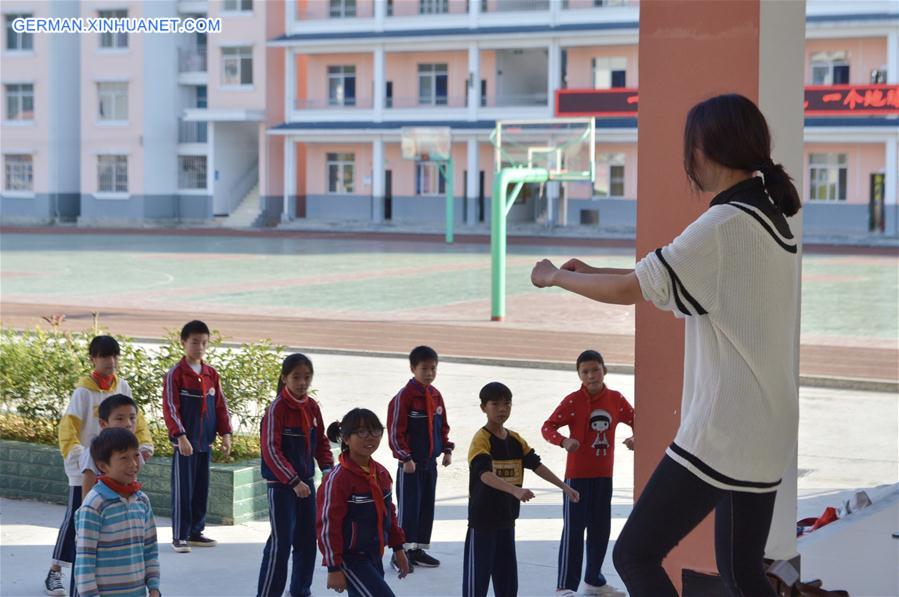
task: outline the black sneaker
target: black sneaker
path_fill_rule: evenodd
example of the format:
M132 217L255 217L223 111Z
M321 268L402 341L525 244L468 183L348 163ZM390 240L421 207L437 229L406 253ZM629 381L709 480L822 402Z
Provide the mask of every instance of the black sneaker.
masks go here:
M50 569L44 583L44 589L46 594L50 596L66 596L67 594L62 582L61 571L57 571Z
M173 551L180 553L191 553L191 547L187 540L180 539L174 539L172 545Z
M400 573L400 568L397 561L395 553L391 555L390 565L396 572ZM409 565L409 569L408 573L414 573L414 566L412 561L409 556L409 552L407 552L407 558Z
M217 541L213 539L204 536L201 532L190 536L188 542L191 546L202 547L214 547L217 545Z
M423 549L415 549L408 553L409 560L415 564L413 565L429 568L439 567L440 561L426 553Z

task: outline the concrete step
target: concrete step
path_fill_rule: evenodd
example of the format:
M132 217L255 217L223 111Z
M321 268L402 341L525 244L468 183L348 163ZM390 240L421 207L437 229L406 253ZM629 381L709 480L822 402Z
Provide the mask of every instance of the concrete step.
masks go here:
M260 196L258 184L250 190L235 210L222 222L221 226L227 228L245 228L252 227L258 218L260 211Z

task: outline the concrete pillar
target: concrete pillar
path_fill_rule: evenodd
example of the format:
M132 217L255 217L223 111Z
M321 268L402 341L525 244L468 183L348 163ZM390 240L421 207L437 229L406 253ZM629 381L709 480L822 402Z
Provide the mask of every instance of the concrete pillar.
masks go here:
M380 137L372 141L372 218L374 222L381 223L384 218L384 202L385 192L384 141Z
M555 116L556 104L555 92L561 87L561 51L557 40L553 40L548 49L548 83L547 87L549 112L548 116L552 117Z
M296 51L289 47L286 52L285 69L285 104L284 108L286 120L290 121L292 112L297 109L296 104ZM288 4L292 4L290 1Z
M773 160L783 163L796 180L802 181L803 70L805 2L719 1L711 0L640 2L640 94L638 152L637 259L668 243L707 208L710 195L696 199L689 190L682 164L682 134L687 111L696 103L717 93L737 92L757 102L768 120L776 145ZM635 366L639 373L635 380L638 446L635 456L635 498L639 495L674 436L680 421L681 391L683 380L683 322L645 302L636 306ZM794 457L779 492L767 555L779 558L795 556L796 474ZM668 573L679 587L683 569L715 571L711 517L680 543L664 562ZM791 222L793 234L801 237L801 217ZM797 320L795 342L799 340Z
M480 57L477 42L470 42L468 49L468 69L469 73L468 90L468 120L473 121L477 121L481 98L480 71ZM470 4L477 4L477 2L473 2Z
M891 84L899 84L899 32L892 30L887 34L887 82Z
M466 183L466 195L465 200L467 204L466 212L466 225L473 225L477 223L477 216L479 188L479 152L478 141L474 138L469 138L467 142Z
M292 27L296 20L296 1L288 1L284 3L285 5L285 31L288 35L292 32Z
M287 223L293 220L295 215L296 187L296 147L294 139L289 136L285 136L284 141L284 170L283 209L281 219L282 223Z
M884 189L885 223L884 235L899 236L899 208L897 208L897 185L899 185L899 157L899 140L895 137L885 142L885 170Z
M374 0L374 9L375 31L383 31L386 19L386 0Z
M561 187L562 183L558 181L550 181L546 183L546 196L547 200L546 219L546 226L551 227L557 224L562 227L568 225L566 221L560 219L556 220L557 212L561 210L558 206L561 193Z
M381 122L383 118L386 91L385 74L385 52L384 47L380 45L374 48L373 57L373 98L374 122Z
M468 27L472 29L476 29L478 27L480 10L480 0L470 0L468 7L468 12L469 20Z

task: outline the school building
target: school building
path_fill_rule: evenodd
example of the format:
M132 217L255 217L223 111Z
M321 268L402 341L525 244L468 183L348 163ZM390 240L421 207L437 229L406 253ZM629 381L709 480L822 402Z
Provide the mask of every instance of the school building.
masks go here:
M312 224L391 223L410 228L443 224L446 183L436 163L403 159L400 142L403 127L450 127L456 224L489 223L495 152L489 138L496 120L588 116L596 118L596 181L537 184L523 190L509 216L511 222L627 233L635 229L637 185L637 109L639 102L639 4L632 0L156 0L8 1L3 2L2 82L5 102L2 125L3 181L0 215L4 223L74 221L84 225L123 224L221 223L231 226ZM899 184L899 8L891 0L845 2L808 0L805 39L805 146L802 179L805 233L899 236L896 201ZM11 22L19 16L66 16L147 16L222 17L220 34L87 34L76 36L15 33Z

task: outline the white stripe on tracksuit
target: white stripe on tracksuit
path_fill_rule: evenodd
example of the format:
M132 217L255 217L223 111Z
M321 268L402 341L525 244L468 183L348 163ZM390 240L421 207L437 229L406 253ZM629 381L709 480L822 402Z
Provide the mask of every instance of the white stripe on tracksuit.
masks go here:
M356 575L350 569L346 564L342 564L341 567L350 584L364 596L362 597L374 597L368 589Z
M390 432L390 443L401 459L407 459L411 457L411 454L401 449L398 442L396 425L399 419L401 396L405 388L400 390L394 398L394 410Z
M170 369L166 377L166 400L168 404L170 416L173 419L181 433L186 433L186 431L174 403L172 390L173 384L173 375L178 366L177 365L171 369Z
M266 579L261 592L261 596L268 596L270 592L274 574L277 564L278 538L277 533L276 510L273 498L273 490L270 486L267 490L269 506L271 526L271 539L272 537L271 549L268 555L268 569L266 573Z
M569 563L569 538L571 522L570 521L570 501L566 493L563 496L563 534L561 540L561 556L559 566L556 587L563 588L567 575ZM571 478L565 480L566 485L571 485Z
M274 434L274 420L276 416L276 410L277 406L282 399L280 393L271 404L269 408L266 433L266 441L269 452L278 468L288 479L293 479L298 473L290 470L281 459L281 454L275 449Z
M338 475L341 471L341 465L337 464L332 470L325 482L324 489L324 501L322 505L322 519L323 523L321 540L324 548L323 555L325 564L329 566L334 566L334 556L333 549L330 543L329 529L330 525L330 514L331 497L333 490L333 484Z

